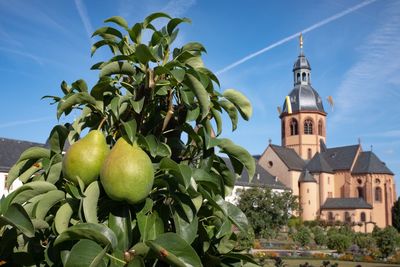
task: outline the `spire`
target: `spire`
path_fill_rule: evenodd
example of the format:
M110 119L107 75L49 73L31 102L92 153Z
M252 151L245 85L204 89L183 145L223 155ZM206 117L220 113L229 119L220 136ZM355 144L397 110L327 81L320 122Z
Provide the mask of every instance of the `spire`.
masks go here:
M299 38L299 42L301 53L303 50L303 37L302 33L300 33Z

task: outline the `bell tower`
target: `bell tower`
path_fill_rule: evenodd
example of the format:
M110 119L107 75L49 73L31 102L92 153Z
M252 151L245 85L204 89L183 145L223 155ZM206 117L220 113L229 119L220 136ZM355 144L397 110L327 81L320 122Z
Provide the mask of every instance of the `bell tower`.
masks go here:
M294 87L285 99L280 117L281 121L282 146L294 149L298 153L300 157L306 160L312 158L316 152L320 152L320 142L326 142L326 115L321 98L317 92L311 85L311 68L309 63L303 52L303 37L300 33L300 53L294 64L293 69Z

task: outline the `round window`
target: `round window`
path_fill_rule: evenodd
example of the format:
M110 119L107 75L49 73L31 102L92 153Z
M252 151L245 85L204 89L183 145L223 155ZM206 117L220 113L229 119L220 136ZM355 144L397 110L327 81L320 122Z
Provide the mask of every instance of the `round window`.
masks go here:
M273 167L273 162L272 161L268 161L268 166L269 168Z

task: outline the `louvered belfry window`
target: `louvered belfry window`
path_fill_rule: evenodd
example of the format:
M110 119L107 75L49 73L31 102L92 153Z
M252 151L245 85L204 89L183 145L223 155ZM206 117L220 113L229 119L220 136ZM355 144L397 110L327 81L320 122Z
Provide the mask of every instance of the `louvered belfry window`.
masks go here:
M309 119L308 119L304 121L304 134L313 134L313 122Z

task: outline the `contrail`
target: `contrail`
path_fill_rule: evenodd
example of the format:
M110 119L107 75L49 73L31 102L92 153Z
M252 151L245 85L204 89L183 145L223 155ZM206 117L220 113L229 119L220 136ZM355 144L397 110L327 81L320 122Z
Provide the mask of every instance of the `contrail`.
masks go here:
M91 38L92 35L94 31L89 18L86 8L82 0L75 0L75 4L82 22L89 38Z
M216 74L221 74L247 61L278 46L298 37L302 33L306 33L316 29L336 20L363 7L371 4L378 0L368 0L345 10L323 20L317 23L291 35L266 47L243 58L217 71Z
M44 117L40 118L27 120L21 121L17 121L6 123L0 124L0 128L5 128L15 126L29 124L37 122L46 121L52 118L54 118L54 116L47 116L49 117Z

